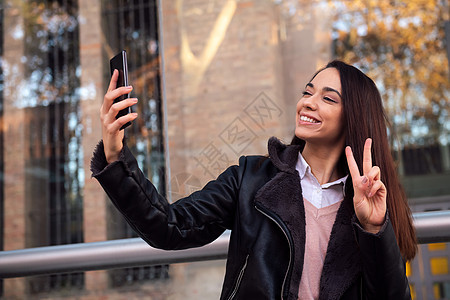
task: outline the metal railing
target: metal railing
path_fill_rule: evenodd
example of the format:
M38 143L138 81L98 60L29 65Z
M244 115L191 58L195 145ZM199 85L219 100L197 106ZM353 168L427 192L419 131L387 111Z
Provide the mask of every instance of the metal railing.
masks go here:
M183 250L169 251L152 248L141 239L137 238L56 246L4 251L0 252L0 278L8 278L47 274L75 272L139 266L170 264L174 263L222 259L226 258L230 232L226 232L214 242L202 247ZM420 243L450 242L450 211L433 211L413 214L414 224L417 234Z

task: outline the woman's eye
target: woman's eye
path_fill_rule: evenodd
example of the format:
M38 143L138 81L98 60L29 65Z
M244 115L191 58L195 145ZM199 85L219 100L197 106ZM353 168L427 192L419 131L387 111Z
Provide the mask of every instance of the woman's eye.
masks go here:
M304 96L311 96L312 94L311 93L307 91L303 91L302 94Z
M333 100L333 99L328 97L324 97L325 100L330 102L337 103L337 101Z

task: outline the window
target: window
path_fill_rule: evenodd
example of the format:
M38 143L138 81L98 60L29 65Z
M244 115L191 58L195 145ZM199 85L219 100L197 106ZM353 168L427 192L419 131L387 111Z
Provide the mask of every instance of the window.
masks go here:
M83 242L83 212L82 191L84 182L79 105L79 65L78 1L31 1L21 7L23 13L14 19L12 10L8 10L8 21L18 21L12 35L2 36L6 46L2 52L2 71L8 79L8 86L2 88L2 108L6 128L14 128L3 135L3 141L12 151L1 152L6 174L1 184L8 186L8 181L15 180L13 188L21 190L8 190L6 194L8 205L5 211L11 212L13 209L23 221L19 222L20 230L25 233L20 243L25 247L33 247ZM27 285L31 294L60 288L83 287L83 274L76 273L68 275L45 276L27 279ZM20 40L24 41L17 49L13 43ZM12 86L20 87L11 95ZM18 201L13 203L15 195Z
M113 1L102 1L102 25L106 40L105 49L109 59L122 50L126 50L127 54L129 74L129 82L134 88L131 96L139 99L137 110L139 117L126 132L127 138L127 144L135 155L140 167L163 195L165 190L163 145L162 136L160 82L159 55L159 47L157 27L157 9L154 1L131 0L131 1L117 0ZM153 267L140 267L109 271L111 286L117 287L131 284L135 282L153 279L168 279L168 266L155 266ZM108 213L108 237L112 239L118 238L137 237L136 233L129 227L123 218L110 203ZM106 60L104 69L105 82L109 82L110 74L109 64Z

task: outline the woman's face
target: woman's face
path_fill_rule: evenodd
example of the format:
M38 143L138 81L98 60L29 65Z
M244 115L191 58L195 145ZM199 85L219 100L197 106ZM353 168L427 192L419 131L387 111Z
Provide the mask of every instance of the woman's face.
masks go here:
M296 126L295 133L297 137L302 139L309 143L319 143L326 146L339 145L345 141L343 126L343 109L341 93L341 84L338 70L334 68L327 68L317 74L311 82L306 85L302 98L297 102Z

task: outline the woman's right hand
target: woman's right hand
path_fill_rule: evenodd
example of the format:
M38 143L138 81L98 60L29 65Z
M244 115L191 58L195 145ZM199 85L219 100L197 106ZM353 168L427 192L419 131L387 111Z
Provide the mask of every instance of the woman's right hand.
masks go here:
M118 158L119 154L123 147L124 130L120 130L121 127L128 122L130 122L137 118L137 113L130 113L117 119L116 116L120 110L130 107L138 102L137 98L128 98L115 104L114 101L117 97L130 93L132 89L132 86L116 88L118 76L118 71L114 70L107 92L104 97L104 100L100 110L100 117L102 125L102 135L106 159L109 164L119 159Z

